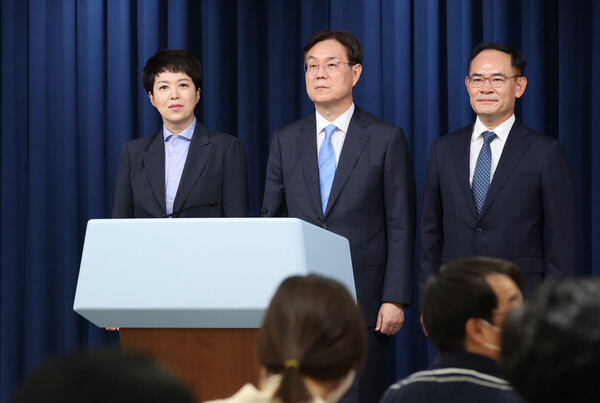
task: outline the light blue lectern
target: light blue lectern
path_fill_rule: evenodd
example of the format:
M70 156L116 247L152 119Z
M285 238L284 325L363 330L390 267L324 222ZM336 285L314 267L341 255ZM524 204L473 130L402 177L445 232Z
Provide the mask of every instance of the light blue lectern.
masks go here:
M86 234L74 304L74 310L99 327L120 327L123 348L141 348L149 351L173 368L192 383L200 399L222 398L233 393L244 383L256 379L258 373L253 344L256 328L260 327L264 313L274 292L282 280L292 275L315 273L338 279L356 296L348 241L342 237L297 219L289 218L191 218L186 219L114 219L89 221ZM226 381L232 365L240 369L247 366L240 379Z

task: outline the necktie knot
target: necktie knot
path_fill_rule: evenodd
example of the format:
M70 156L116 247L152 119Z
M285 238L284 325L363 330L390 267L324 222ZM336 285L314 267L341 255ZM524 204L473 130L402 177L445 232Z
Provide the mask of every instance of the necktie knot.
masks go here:
M337 129L337 128L335 125L331 124L325 127L325 138L326 140L330 140L333 134Z
M492 140L496 137L496 134L494 132L490 131L486 131L482 133L482 135L486 144L490 144Z

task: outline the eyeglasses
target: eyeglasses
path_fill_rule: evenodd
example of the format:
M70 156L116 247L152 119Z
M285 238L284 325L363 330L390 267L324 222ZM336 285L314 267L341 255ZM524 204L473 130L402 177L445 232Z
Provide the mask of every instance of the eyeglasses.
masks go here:
M486 80L489 80L492 87L495 88L502 88L506 83L508 79L521 77L521 75L516 75L508 77L501 75L493 75L489 77L485 77L481 75L473 75L468 77L469 81L472 87L477 88L481 88L484 84Z
M327 62L322 64L312 63L308 63L304 64L304 71L310 75L314 75L318 72L320 67L322 66L324 70L328 73L332 74L334 73L338 73L340 69L340 64L346 64L350 66L355 63L344 62L336 60L331 60Z

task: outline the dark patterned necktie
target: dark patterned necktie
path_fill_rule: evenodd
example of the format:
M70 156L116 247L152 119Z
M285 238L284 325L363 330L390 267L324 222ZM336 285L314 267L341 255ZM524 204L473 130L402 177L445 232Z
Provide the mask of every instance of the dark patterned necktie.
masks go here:
M491 164L492 159L490 143L496 136L495 132L487 131L482 133L484 140L484 142L481 149L476 164L472 184L473 197L478 211L480 213L486 198L487 192L490 184Z

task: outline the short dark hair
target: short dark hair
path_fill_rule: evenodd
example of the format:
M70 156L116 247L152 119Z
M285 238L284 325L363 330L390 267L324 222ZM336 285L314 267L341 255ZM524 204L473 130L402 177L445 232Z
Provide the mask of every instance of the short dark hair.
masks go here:
M511 312L504 323L502 337L501 365L504 373L515 389L531 403L576 402L597 402L600 396L600 384L597 379L600 372L600 279L596 278L545 282L522 309Z
M353 369L359 369L362 364L366 350L366 336L365 325L359 308L345 287L337 281L317 275L295 276L284 280L275 293L268 307L263 324L258 334L257 347L259 363L270 373L282 374L282 380L275 396L284 403L306 401L310 400L311 396L301 377L307 376L318 381L341 379Z
M479 318L492 322L493 309L497 307L497 297L485 277L494 274L501 274L510 277L520 289L523 283L523 276L519 268L514 264L505 260L485 257L475 257L456 260L441 268L440 272L427 280L424 290L422 306L423 322L429 338L438 351L464 351L465 323L471 318Z
M202 89L203 78L201 65L199 61L187 51L178 49L164 49L159 51L153 56L147 60L142 73L142 80L146 93L152 93L155 80L157 75L164 72L179 73L183 73L189 76L197 89Z
M304 61L306 61L307 54L316 44L326 40L332 39L335 40L345 47L348 59L349 65L362 64L363 52L361 45L353 34L347 31L326 29L318 32L311 36L304 47L303 56Z
M472 61L478 54L486 50L495 50L503 52L509 54L511 57L511 67L519 73L520 77L524 75L526 60L522 53L509 46L505 44L493 42L486 42L478 45L473 49L468 60L468 65L467 74L470 74Z
M132 403L136 402L153 403L171 402L176 403L194 403L194 397L181 380L150 359L137 353L125 352L118 349L103 349L81 350L47 359L39 368L29 375L14 397L13 403L61 402L68 403L102 403L106 402L117 403Z

